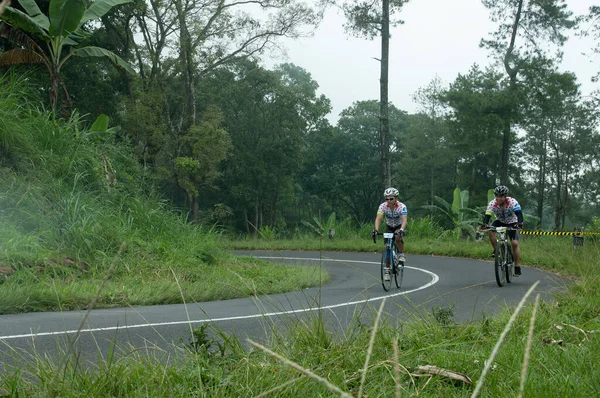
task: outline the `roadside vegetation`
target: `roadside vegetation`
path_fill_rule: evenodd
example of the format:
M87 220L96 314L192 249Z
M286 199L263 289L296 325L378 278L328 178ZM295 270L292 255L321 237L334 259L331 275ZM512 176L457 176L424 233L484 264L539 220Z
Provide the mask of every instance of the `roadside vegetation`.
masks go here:
M321 283L323 277L316 267L281 267L254 259L234 258L223 246L223 237L218 231L199 224L192 224L154 191L152 178L133 158L126 145L115 142L114 130L92 126L76 113L66 122L53 119L50 113L41 112L27 102L27 89L22 79L7 79L0 86L0 204L0 314L40 311L85 309L96 293L96 288L106 276L109 267L122 244L126 244L117 265L111 272L95 307L162 304L213 300L296 290ZM254 285L234 282L256 280Z

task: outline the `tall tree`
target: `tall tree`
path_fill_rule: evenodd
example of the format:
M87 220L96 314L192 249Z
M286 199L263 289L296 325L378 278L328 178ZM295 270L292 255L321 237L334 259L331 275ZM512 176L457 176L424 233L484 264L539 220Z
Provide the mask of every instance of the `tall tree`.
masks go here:
M344 12L348 21L346 30L357 36L372 39L378 35L381 39L380 78L380 109L379 113L380 127L379 131L380 161L380 188L392 186L390 146L388 79L389 75L389 51L390 27L396 26L404 22L399 19L392 19L394 14L400 12L402 6L409 0L353 0L343 6Z
M201 116L200 123L192 127L180 142L179 156L175 160L175 174L178 183L187 193L191 220L195 222L198 220L199 208L199 196L201 189L211 186L221 174L220 163L229 155L232 148L231 139L228 133L221 127L223 120L221 112L213 106L209 106Z
M298 0L223 0L213 1L191 0L176 0L172 3L159 0L149 0L149 6L141 8L137 11L136 17L143 40L138 45L140 68L145 76L153 81L163 78L162 73L175 73L181 78L177 85L180 105L173 103L169 104L171 115L170 125L176 130L184 131L195 123L196 115L195 87L203 76L216 68L240 58L256 56L273 47L278 37L295 37L313 30L320 21L320 13L317 8L309 6ZM174 59L169 53L179 53L178 59ZM261 12L252 12L252 6Z
M121 58L115 54L101 47L91 46L71 48L77 45L89 35L83 27L88 22L100 18L114 6L128 2L132 0L97 0L88 9L85 2L81 0L51 0L48 15L44 15L34 0L20 0L19 4L24 8L25 12L8 6L0 18L4 22L0 27L0 34L18 47L0 54L0 65L8 65L40 63L46 67L51 79L50 98L51 109L56 110L57 106L59 86L63 87L67 102L69 102L68 91L61 77L61 68L68 59L74 55L85 57L105 57L109 59L116 65L134 74L133 69ZM39 43L45 46L45 51Z
M524 156L527 161L530 180L534 182L529 194L534 198L537 205L536 214L543 227L551 223L545 222L546 216L553 216L552 225L555 230L561 230L565 227L568 215L572 213L571 209L578 206L572 201L577 200L578 182L593 164L594 153L592 148L597 134L594 130L597 122L595 113L588 103L583 102L575 75L558 71L553 63L545 61L523 71L526 78L527 106L523 109L525 133Z
M249 61L240 60L228 67L215 70L199 83L198 98L200 103L213 103L222 110L224 117L223 127L231 134L233 146L232 154L225 162L223 177L220 182L221 191L213 195L213 200L220 200L235 211L239 222L238 226L256 234L261 227L279 227L284 225L283 213L291 206L281 206L283 198L289 198L301 171L306 150L307 135L327 124L325 116L330 110L329 100L316 94L318 86L306 71L296 66L285 64L272 71L266 70Z
M589 9L588 14L579 16L578 20L581 24L579 34L586 37L591 37L595 41L595 45L591 49L593 53L597 56L600 52L600 6L591 6ZM596 82L600 80L600 67L599 70L592 80ZM596 97L596 101L600 103L600 98Z
M312 31L321 19L317 6L312 7L299 0L219 0L215 1L193 0L175 0L171 3L160 0L147 0L147 6L134 9L138 28L141 35L135 35L135 50L144 84L148 88L155 86L163 93L163 106L168 146L160 157L163 169L172 173L170 181L183 181L175 177L174 163L183 142L197 123L197 116L207 104L198 99L198 85L209 74L239 60L256 57L268 49L273 49L279 37L293 37ZM224 129L234 136L235 132L230 129L225 115ZM183 194L187 189L179 187Z
M303 178L305 191L315 195L330 203L339 217L351 216L357 224L373 219L375 210L373 207L381 198L382 191L377 176L379 167L379 143L377 135L379 128L379 101L358 101L342 112L336 128L318 132L310 136L311 149L309 150ZM397 152L404 136L407 115L390 104L390 127L393 144L392 148ZM402 178L402 186L397 185L402 192L406 180ZM399 180L391 183L398 184Z
M566 40L565 31L575 26L575 21L571 18L572 13L567 10L565 0L482 0L483 5L490 10L491 20L498 24L498 28L491 35L490 39L482 39L481 46L490 50L501 62L508 77L510 94L514 98L518 97L517 89L519 72L536 58L548 58L547 54L548 42L561 47ZM500 183L508 184L509 157L511 150L511 131L517 119L517 105L507 108L503 118L503 126ZM562 54L557 49L553 57L558 59Z
M409 180L409 191L415 194L415 201L421 204L426 203L432 206L435 202L435 196L440 196L444 193L451 192L455 185L456 156L450 146L447 115L450 110L441 98L445 88L440 78L436 76L427 86L419 88L413 97L414 102L418 105L418 114L410 116L405 142L406 155L402 162L405 168L412 171L406 175L405 179Z
M448 138L448 144L452 149L451 153L456 157L456 186L467 187L471 197L486 192L489 187L494 185L502 171L502 163L499 154L501 149L502 125L503 117L514 99L509 96L506 89L506 83L502 78L501 74L492 69L482 70L475 64L467 75L459 75L453 83L439 97L451 110L448 116L449 125ZM512 175L519 174L513 171Z

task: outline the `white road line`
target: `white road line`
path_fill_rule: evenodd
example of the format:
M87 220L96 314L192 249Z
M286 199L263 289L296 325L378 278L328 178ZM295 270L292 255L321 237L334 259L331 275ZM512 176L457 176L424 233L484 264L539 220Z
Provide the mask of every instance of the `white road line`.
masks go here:
M83 329L79 332L100 332L131 329L189 324L199 324L211 322L233 321L240 320L284 315L308 312L327 309L331 309L378 301L384 298L389 298L404 295L428 288L439 281L439 277L434 273L427 270L406 266L405 269L410 269L423 272L428 274L432 277L431 281L424 285L414 289L367 299L348 302L320 307L299 309L286 311L263 313L241 316L194 320L191 320L141 324ZM64 330L66 331L44 332L15 335L0 336L0 340L8 340L24 338L31 338L47 336L53 336L77 333L77 330ZM342 260L323 258L324 259L312 258L282 257L268 257L264 256L255 258L269 259L316 261L341 262L371 264L379 264L379 262L373 262L354 260Z

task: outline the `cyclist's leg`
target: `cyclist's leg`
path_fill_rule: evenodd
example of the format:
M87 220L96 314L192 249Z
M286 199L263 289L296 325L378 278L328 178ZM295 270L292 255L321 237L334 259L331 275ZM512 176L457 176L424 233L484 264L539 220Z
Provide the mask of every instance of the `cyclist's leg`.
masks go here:
M489 231L488 234L490 242L493 248L493 252L492 255L495 252L497 243L496 233L493 231ZM493 228L494 227L501 226L503 225L500 221L496 220L491 224Z
M397 249L398 250L397 254L402 254L401 259L404 255L404 238L397 235L396 234L395 238ZM388 226L388 232L397 232L401 227L402 226L392 227Z
M390 264L391 257L389 253L386 256L386 267L391 267L391 262ZM391 228L390 226L386 224L386 232L393 232L393 228L391 231L390 228ZM384 250L388 251L387 250L387 243L388 239L386 238L384 238L384 243L385 247Z
M517 231L509 231L509 236L511 240L512 250L513 248L513 254L515 266L515 272L516 276L521 274L520 263L520 255L519 236L519 232Z
M497 242L495 233L492 231L488 231L488 235L489 239L494 251L495 251Z

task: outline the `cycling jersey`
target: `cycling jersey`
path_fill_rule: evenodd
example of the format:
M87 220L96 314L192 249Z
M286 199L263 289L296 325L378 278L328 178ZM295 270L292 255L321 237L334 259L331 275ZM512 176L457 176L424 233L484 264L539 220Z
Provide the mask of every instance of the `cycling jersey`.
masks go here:
M494 214L497 220L505 224L512 224L516 223L520 221L516 213L522 211L520 205L515 199L510 197L506 197L505 206L502 210L495 198L488 205L485 214L486 216L490 216Z
M385 216L387 225L393 228L401 226L402 222L402 216L407 216L407 207L402 203L397 200L395 206L390 207L387 202L382 203L379 207L377 212L382 214Z

